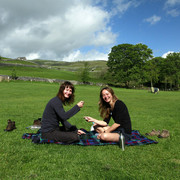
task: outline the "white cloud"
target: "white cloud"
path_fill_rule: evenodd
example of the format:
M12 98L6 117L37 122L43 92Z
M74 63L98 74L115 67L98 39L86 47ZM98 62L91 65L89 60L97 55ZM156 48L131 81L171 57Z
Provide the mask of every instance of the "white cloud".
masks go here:
M2 14L0 21L0 27L1 31L0 36L1 39L0 44L0 51L2 56L14 57L25 56L31 59L35 57L43 59L62 59L73 51L76 51L84 46L92 46L92 48L96 48L98 46L109 46L115 42L117 36L108 25L110 14L97 6L91 5L92 1L88 0L81 1L77 0L71 0L65 1L53 0L53 4L50 0L33 0L29 1L13 0L0 0L1 5L0 10L0 15ZM21 6L17 5L21 3Z
M180 0L167 0L165 4L167 6L174 6L178 4L180 4Z
M25 57L29 60L39 59L40 57L38 53L31 53Z
M91 50L86 53L82 53L80 50L76 50L78 51L75 51L71 53L67 56L64 56L63 61L70 61L68 62L77 61L93 60L108 60L108 52L107 54L99 52L100 51L95 50Z
M176 17L180 15L180 12L176 9L170 9L172 10L168 10L167 13L168 14L172 16L172 17Z
M92 40L91 41L92 45L100 46L112 44L114 42L115 42L117 35L112 33L110 28L108 29L107 29L104 31L98 32L95 34L94 35Z
M112 1L114 5L114 6L112 10L112 15L120 14L118 15L120 16L124 13L130 8L133 7L137 7L139 6L141 2L137 0L114 0Z
M180 15L180 9L178 5L180 5L180 0L167 0L165 3L164 8L167 14L173 16L171 17L176 17Z
M161 17L159 16L154 15L144 20L146 22L151 23L149 24L153 25L160 21L161 19Z
M64 56L63 61L69 61L69 62L78 60L79 59L80 61L81 54L80 50L76 50L78 51L75 51L71 53L67 56Z
M162 57L165 58L166 58L167 55L171 53L175 53L172 51L168 51L168 52L163 54Z

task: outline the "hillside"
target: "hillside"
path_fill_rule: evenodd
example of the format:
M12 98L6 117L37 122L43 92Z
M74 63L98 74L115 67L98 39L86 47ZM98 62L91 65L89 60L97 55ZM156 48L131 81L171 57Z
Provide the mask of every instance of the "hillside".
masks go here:
M87 62L90 69L90 70L95 71L100 71L105 69L106 71L107 67L106 64L107 62L103 60L91 61L86 61L68 62L62 61L44 60L29 60L23 61L25 60L10 59L6 58L2 58L0 61L1 64L11 64L12 66L15 65L25 65L41 67L51 68L65 70L71 71L75 71L79 70L79 69L84 67L84 63Z
M108 62L102 60L96 61L84 61L70 62L60 61L44 60L32 60L28 62L36 63L36 64L41 66L55 68L63 70L72 71L78 71L79 69L84 67L84 63L87 62L89 67L92 71L101 71L103 69L107 69L106 63Z
M0 75L7 75L11 76L13 72L14 73L15 73L17 77L23 76L34 77L48 78L53 79L57 79L72 80L81 81L80 73L81 71L84 67L84 63L87 62L90 72L90 81L93 82L102 82L102 74L107 70L106 61L87 61L69 62L60 61L44 60L29 60L23 61L25 60L20 60L14 59L16 60L10 59L1 59L0 62Z

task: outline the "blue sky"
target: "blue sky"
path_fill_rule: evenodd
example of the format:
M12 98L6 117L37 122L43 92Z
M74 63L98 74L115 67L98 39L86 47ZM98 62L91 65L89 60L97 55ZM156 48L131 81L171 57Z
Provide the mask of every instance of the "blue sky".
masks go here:
M88 60L108 60L108 54L113 46L124 43L135 44L140 43L145 44L152 49L154 57L163 56L170 52L180 52L180 0L30 0L0 0L0 48L0 55L13 58L24 56L30 59L45 59L69 61Z

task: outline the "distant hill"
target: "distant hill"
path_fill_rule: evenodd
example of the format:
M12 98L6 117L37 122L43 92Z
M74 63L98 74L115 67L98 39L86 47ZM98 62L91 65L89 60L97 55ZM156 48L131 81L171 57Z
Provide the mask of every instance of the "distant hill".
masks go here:
M93 71L97 72L103 70L101 69L106 70L107 68L107 64L106 66L107 61L103 60L99 60L93 61L95 60L90 61L86 61L68 62L62 61L44 60L38 60L40 59L34 60L20 60L7 58L1 57L0 62L1 63L8 64L25 65L40 66L48 68L61 69L61 70L74 71L78 71L79 69L84 67L84 63L87 62L89 67L91 71Z
M101 71L102 69L105 70L107 69L107 64L106 66L107 61L102 60L90 61L84 61L70 62L60 61L44 60L29 60L29 62L31 62L36 63L36 64L41 66L55 68L63 70L74 71L80 70L79 69L84 67L84 63L87 62L89 67L91 70L92 71Z
M100 61L88 61L68 62L61 61L43 60L27 60L7 59L9 58L3 59L1 57L0 62L0 75L7 75L11 76L13 72L14 73L15 73L17 77L37 77L46 78L57 79L72 80L81 81L81 77L80 73L81 71L84 67L85 62L87 62L89 67L90 77L89 81L92 82L100 82L104 81L103 78L105 72L106 72L107 68L106 61L98 60Z

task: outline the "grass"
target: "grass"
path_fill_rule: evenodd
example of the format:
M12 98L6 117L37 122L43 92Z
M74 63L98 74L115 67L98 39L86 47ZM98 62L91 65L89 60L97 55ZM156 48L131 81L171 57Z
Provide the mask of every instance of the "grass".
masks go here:
M22 60L11 60L7 59L9 60L0 60L0 63L4 63L8 64L6 63L11 64L15 64L28 65L37 65L33 62Z
M13 179L68 179L128 179L180 179L180 161L179 144L180 134L179 130L180 124L179 120L180 112L180 92L161 92L155 95L143 90L130 90L113 88L117 96L127 104L131 116L133 129L139 130L142 135L154 129L169 129L171 137L163 140L156 137L150 137L160 143L156 144L139 146L134 146L126 147L124 153L117 145L99 146L81 146L71 145L65 146L61 145L49 144L36 145L29 140L22 140L23 133L36 131L26 129L27 126L32 125L34 119L41 117L46 104L50 98L55 96L60 84L54 84L35 82L23 82L13 81L9 82L0 82L0 136L0 179L6 180ZM91 125L83 119L83 115L89 115L94 117L100 119L98 111L98 100L100 87L94 86L76 86L76 103L81 100L85 100L85 104L81 111L69 120L72 124L76 124L78 128L89 129ZM15 121L17 129L11 132L6 132L2 130L6 128L8 118ZM67 111L70 107L66 107Z
M58 69L50 68L49 69L41 67L29 67L19 66L15 66L11 65L13 66L0 66L0 75L7 75L11 76L13 72L15 72L17 77L23 76L32 77L48 78L52 79L71 80L81 81L80 71L69 71L72 70L73 68L68 69L68 66L64 71L63 67L62 69ZM96 83L97 82L102 82L102 80L98 77L100 77L100 73L98 72L90 72L90 77L89 81L92 82ZM75 66L74 68L76 68Z
M101 61L103 60L95 61L85 61L69 62L60 61L44 60L33 60L28 62L31 62L41 65L55 67L62 70L67 70L71 69L72 71L76 71L81 68L84 68L84 63L86 62L88 63L88 67L92 70L93 69L95 71L101 71L103 69L107 69L107 66L106 65L107 61Z
M76 80L80 80L80 78L76 73L68 71L61 71L54 69L49 69L37 67L32 67L10 66L2 66L1 68L0 66L1 74L4 75L11 75L13 70L15 70L16 74L16 76L20 76L37 77L43 78L58 79L65 79L63 80L69 79Z

